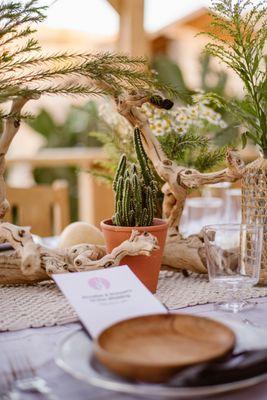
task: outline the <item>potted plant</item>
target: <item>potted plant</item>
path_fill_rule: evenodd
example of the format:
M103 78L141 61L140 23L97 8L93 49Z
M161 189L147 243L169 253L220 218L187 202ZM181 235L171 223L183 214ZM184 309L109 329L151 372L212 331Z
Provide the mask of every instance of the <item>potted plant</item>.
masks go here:
M121 157L115 176L113 183L113 189L115 192L115 212L113 218L101 222L101 227L105 239L108 252L129 238L133 229L140 231L147 231L156 237L158 241L158 249L149 257L144 255L132 257L128 256L123 259L121 264L127 264L136 275L150 291L154 293L156 291L158 279L166 237L167 231L167 222L161 219L154 218L156 207L157 184L150 169L148 159L142 145L139 128L134 129L134 141L138 164L129 164L125 155Z

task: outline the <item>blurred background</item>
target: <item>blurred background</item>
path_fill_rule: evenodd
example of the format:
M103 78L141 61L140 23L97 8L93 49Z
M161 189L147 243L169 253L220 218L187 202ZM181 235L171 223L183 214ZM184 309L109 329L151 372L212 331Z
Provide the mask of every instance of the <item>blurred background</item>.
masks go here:
M205 92L212 91L226 97L242 97L242 86L237 78L216 61L203 53L203 49L208 40L207 36L198 34L206 31L213 18L208 9L211 1L199 0L89 0L56 0L48 3L47 20L38 29L37 35L44 52L74 51L91 52L123 52L133 56L144 56L148 58L152 66L158 73L159 79L179 89L182 93L189 94L196 90ZM100 220L111 215L113 206L112 192L109 185L99 181L89 172L98 162L105 158L98 136L89 133L108 131L108 126L100 112L102 99L72 99L61 97L43 97L37 102L31 101L29 108L37 117L24 123L20 133L13 142L8 161L8 182L10 186L29 187L34 184L51 183L60 178L68 181L72 220L80 219L98 225ZM219 145L233 143L238 131L230 115L224 113L223 117L230 127L221 135L216 138ZM186 95L177 101L184 105L190 100Z

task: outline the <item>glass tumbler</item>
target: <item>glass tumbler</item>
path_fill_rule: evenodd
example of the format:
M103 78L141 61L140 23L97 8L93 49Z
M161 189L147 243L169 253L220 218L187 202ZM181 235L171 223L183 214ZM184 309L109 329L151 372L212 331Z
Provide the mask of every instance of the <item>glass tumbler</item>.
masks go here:
M238 312L244 309L252 308L255 304L242 298L242 293L243 289L249 288L258 283L260 271L263 231L263 227L259 225L237 224L218 224L205 226L203 230L206 251L208 272L210 282L224 289L228 294L228 300L215 304L215 308L225 311L234 312Z
M224 222L229 223L229 222L234 223L241 223L242 218L241 213L241 189L235 188L231 188L233 189L228 189L226 192L226 200L225 215Z
M186 224L186 230L188 234L193 234L197 233L201 230L204 225L218 223L221 219L223 207L223 200L220 198L212 197L210 198L204 197L187 198L185 208L187 213L186 216L187 216L185 226Z

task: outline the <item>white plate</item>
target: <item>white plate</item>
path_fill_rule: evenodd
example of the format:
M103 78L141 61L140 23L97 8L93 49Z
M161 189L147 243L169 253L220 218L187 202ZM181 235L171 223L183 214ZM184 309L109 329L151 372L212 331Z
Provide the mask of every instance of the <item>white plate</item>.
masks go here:
M56 358L56 363L64 370L76 378L91 385L104 389L118 392L152 397L153 398L163 397L168 398L193 398L215 394L223 393L248 387L253 386L267 379L267 374L261 375L248 379L236 382L224 384L202 387L172 387L160 384L152 384L134 383L109 372L96 361L92 360L92 342L84 331L80 330L73 333L63 340L59 348ZM245 324L229 320L223 320L224 323L235 331L237 338L237 350L267 348L267 338L266 331L247 326Z

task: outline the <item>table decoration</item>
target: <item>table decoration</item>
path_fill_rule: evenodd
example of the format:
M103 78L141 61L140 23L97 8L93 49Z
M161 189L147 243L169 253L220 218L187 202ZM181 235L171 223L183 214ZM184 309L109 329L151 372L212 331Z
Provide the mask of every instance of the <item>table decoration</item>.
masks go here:
M127 265L123 265L119 267L98 271L89 271L81 273L67 274L55 274L53 278L61 291L77 313L80 320L84 328L89 333L90 337L95 338L98 334L109 326L119 321L137 316L168 313L165 306L145 287Z
M235 297L242 287L251 287L258 283L260 272L263 234L263 227L260 225L236 224L217 224L204 227L204 237L207 254L209 279L215 285L220 286L225 289L229 296L228 301L218 302L214 305L219 309L230 312L237 312L254 307L255 303Z
M144 148L158 175L165 183L162 188L164 194L162 216L167 219L169 228L164 253L163 264L176 269L190 270L201 273L207 273L207 261L205 255L202 232L184 238L180 230L180 221L186 198L192 190L204 185L222 182L233 182L250 176L249 169L255 167L254 163L246 165L237 154L230 148L226 154L227 167L219 171L203 172L207 165L214 167L214 160L222 159L223 149L214 148L203 132L201 136L194 130L196 120L201 124L205 119L224 128L220 114L214 112L213 108L226 107L240 122L242 129L248 129L242 136L244 143L250 138L255 138L254 142L260 144L260 136L266 143L266 95L265 91L266 77L264 57L264 45L266 38L266 4L255 5L250 1L242 0L234 4L225 0L216 0L212 9L215 22L211 26L211 40L206 49L214 56L218 56L243 79L246 95L243 100L235 100L229 103L225 99L213 94L206 95L198 94L192 97L192 103L187 106L176 106L166 110L164 100L156 95L152 101L140 92L123 96L117 102L118 111L128 120L130 126L137 126L140 130ZM261 222L265 215L263 199L258 198L259 219L251 218L244 220L245 223ZM255 181L254 194L243 197L252 201L247 210L255 209L253 199L261 195L256 191L258 177ZM127 142L129 150L131 142L120 131L118 138ZM222 31L229 40L224 40L221 36ZM195 161L193 156L196 152L199 156ZM108 149L110 141L106 140ZM201 154L197 153L201 148ZM149 105L153 103L154 108Z
M181 219L180 227L181 231L183 230L185 235L197 234L201 228L205 225L216 223L222 220L223 216L224 204L222 199L217 197L195 197L186 199L185 206L183 216L183 220Z
M209 396L213 397L217 394L230 392L255 385L266 380L266 373L255 376L251 378L222 384L212 384L208 386L194 386L176 385L175 382L167 384L150 384L132 381L111 373L96 360L92 359L93 351L93 343L83 331L79 331L69 335L62 343L56 356L56 362L62 368L77 379L91 385L113 391L143 396L149 396L153 398L186 398L190 399L195 398L205 398ZM221 321L232 329L235 333L237 337L237 353L242 352L247 350L266 349L267 345L265 331L252 329L241 323L236 321L226 319L225 315ZM88 362L91 358L92 362Z
M128 239L133 228L144 234L151 234L156 237L158 246L156 251L148 258L142 255L134 257L125 257L121 260L121 264L127 264L145 286L153 293L156 291L162 259L167 231L167 222L154 216L156 209L156 198L158 190L158 186L149 165L147 156L144 151L140 136L139 130L135 128L134 135L134 141L136 156L137 154L138 164L130 164L125 155L122 156L117 168L113 184L113 189L115 193L115 212L113 218L101 222L101 228L103 232L108 252L112 251L116 247L122 242Z
M93 351L96 358L109 370L123 377L139 381L159 383L167 381L180 371L191 366L222 358L232 352L235 344L235 335L228 327L211 319L196 316L179 314L154 314L128 319L112 325L104 330L100 334L94 341Z
M141 106L149 101L147 97L138 94L136 95L129 95L121 99L118 105L119 112L130 122L132 126L137 126L142 140L143 146L155 169L159 176L165 183L162 188L164 196L163 203L163 216L168 222L168 232L163 257L163 265L177 269L190 270L200 273L207 273L207 263L204 245L203 232L185 237L182 236L179 230L180 221L186 198L191 189L197 189L202 185L227 181L232 182L241 178L244 168L244 163L236 153L230 150L227 154L228 167L219 171L207 173L203 173L191 168L187 168L182 165L178 165L173 161L168 158L159 142L150 127L148 120L142 111ZM162 106L163 101L158 100L158 107Z
M29 114L23 112L24 106L31 100L37 100L42 94L99 95L109 95L117 98L121 93L139 89L151 97L155 90L160 90L166 87L158 82L154 73L150 71L145 60L138 58L130 58L124 55L100 54L82 54L62 53L44 55L41 51L36 40L33 36L35 31L33 24L43 21L46 7L39 7L37 0L33 0L24 4L9 1L0 5L0 13L5 16L0 22L1 39L0 43L1 55L0 78L2 90L1 103L9 103L0 109L0 118L3 123L3 127L0 142L0 221L3 221L9 208L4 179L5 167L5 158L12 141L19 131L21 119ZM45 280L50 274L76 270L95 268L99 266L98 259L105 257L102 267L113 264L119 254L106 255L102 247L98 246L85 246L60 250L51 250L34 243L30 234L29 228L17 226L5 223L0 223L0 242L10 242L13 246L15 251L2 256L0 263L0 282L32 282L38 280ZM134 232L128 244L128 252L124 246L121 250L125 253L134 255L142 253L149 254L155 248L151 235L146 236ZM94 263L90 266L84 266L88 260Z
M72 322L77 321L78 317L69 303L59 290L54 282L49 281L39 283L16 285L0 285L0 331L17 330L33 327L41 327L46 326L61 325ZM227 300L227 295L224 288L214 287L208 280L206 275L201 275L193 273L186 277L181 273L168 271L160 271L158 286L155 296L169 309L176 309L201 304L213 303L220 301ZM267 288L263 287L244 288L240 291L239 296L246 299L257 298L267 296Z
M34 282L48 279L52 274L79 271L87 271L119 265L121 259L128 255L134 256L138 254L150 256L153 251L157 249L157 239L152 235L148 233L140 233L136 230L132 230L129 239L124 241L118 246L113 249L110 254L107 254L105 248L97 245L83 244L64 249L51 249L34 242L28 227L18 227L9 223L5 222L0 225L2 233L2 240L9 243L13 246L14 251L4 252L0 255L0 262L1 268L0 283L17 283Z
M203 232L185 237L179 232L179 225L186 198L192 189L197 189L203 185L221 182L233 182L244 177L249 168L235 152L229 149L226 156L228 166L222 170L211 172L202 172L203 166L210 158L199 158L198 169L184 166L175 154L170 157L163 143L157 138L143 105L151 106L165 113L171 113L173 102L158 94L163 87L156 80L154 75L135 66L144 65L142 60L130 60L124 56L98 56L87 59L84 55L78 56L78 66L74 54L71 58L74 64L71 70L75 74L77 69L83 76L87 73L99 93L110 93L115 99L118 112L124 117L140 136L145 151L155 170L164 183L162 189L164 196L162 207L163 218L168 221L168 232L163 257L163 264L168 267L202 273L207 273L207 261L204 245ZM254 136L259 144L266 137L260 133L266 124L266 116L260 99L265 97L263 91L265 80L262 81L262 75L260 59L266 31L264 22L260 31L255 32L255 23L260 24L264 17L266 9L264 5L260 7L259 15L257 6L252 7L248 17L242 18L242 12L250 3L243 0L232 9L228 2L216 0L215 7L219 14L226 12L233 21L233 39L241 55L239 61L243 61L244 51L242 41L246 36L245 31L253 32L248 38L247 48L255 66L255 79L260 83L259 92L252 93L250 89L248 93L251 98L248 104L242 103L246 110L239 107L238 116L248 117L252 127L254 122L252 106L256 105L257 120L260 127L255 135L251 132L243 138ZM6 198L4 178L5 164L5 156L14 137L18 132L23 108L30 98L35 98L44 92L59 92L52 79L55 66L53 56L51 68L46 71L40 71L39 54L35 60L38 72L32 76L51 77L52 82L48 89L35 89L31 91L27 86L29 69L25 68L19 76L20 92L17 85L5 97L12 100L11 108L4 118L4 127L0 142L0 217L3 219L8 208L8 202ZM34 275L38 270L38 279L46 279L46 274L43 270L43 263L49 262L48 273L53 267L53 272L72 269L74 265L60 264L55 266L58 262L58 253L43 252L27 239L28 244L25 249L19 250L25 259L16 258L12 268L5 269L7 259L0 260L0 270L4 269L5 282L10 282L15 276L14 270L19 270L20 281L30 282L35 279ZM182 135L177 137L174 148L184 151L186 146L184 138L190 138L193 148L202 143L204 155L220 160L225 151L211 151L208 140L203 140L198 136L190 135L190 129L187 133L183 130ZM25 235L29 238L29 231L13 226L17 250L20 245L20 234L24 243ZM88 93L88 89L84 87L74 88L68 85L59 91ZM8 241L5 226L0 224L0 241ZM36 8L28 10L20 7L16 15L31 13L36 17ZM92 68L92 62L97 63L99 58L103 74L95 76L96 67ZM254 33L257 44L257 55L253 54ZM17 70L12 67L9 71L13 78ZM250 77L251 88L256 88L254 80ZM236 43L241 27L241 41ZM200 101L201 96L196 96L193 101ZM120 68L113 68L117 62ZM37 18L29 18L29 23ZM231 62L235 59L231 52ZM172 116L178 120L180 115ZM211 50L219 47L207 47ZM89 91L94 91L91 84ZM13 54L14 61L19 62ZM125 74L124 66L128 68ZM134 66L132 71L129 64ZM32 81L37 85L38 81Z
M264 228L264 237L261 266L260 283L267 284L267 227L266 223L267 211L267 111L265 46L267 37L266 19L267 11L266 2L257 3L243 0L235 3L224 1L215 2L213 10L217 16L214 21L209 34L211 40L206 46L206 51L212 56L217 58L231 69L240 78L244 88L244 97L240 100L226 100L217 95L212 95L208 97L230 111L242 124L243 128L242 140L244 148L249 140L260 149L258 158L253 162L247 165L242 174L241 184L242 188L242 222L250 224L262 224ZM228 37L226 42L222 37Z
M266 225L267 217L267 162L266 155L261 154L258 159L254 161L254 163L246 167L246 172L242 178L242 220L244 223L257 224L261 224L264 229L262 256L261 263L260 284L267 284L267 223Z
M63 230L58 239L58 243L56 247L63 249L69 247L83 243L97 245L104 245L104 239L103 235L100 230L93 225L86 222L78 221L79 222L74 222L70 224Z

